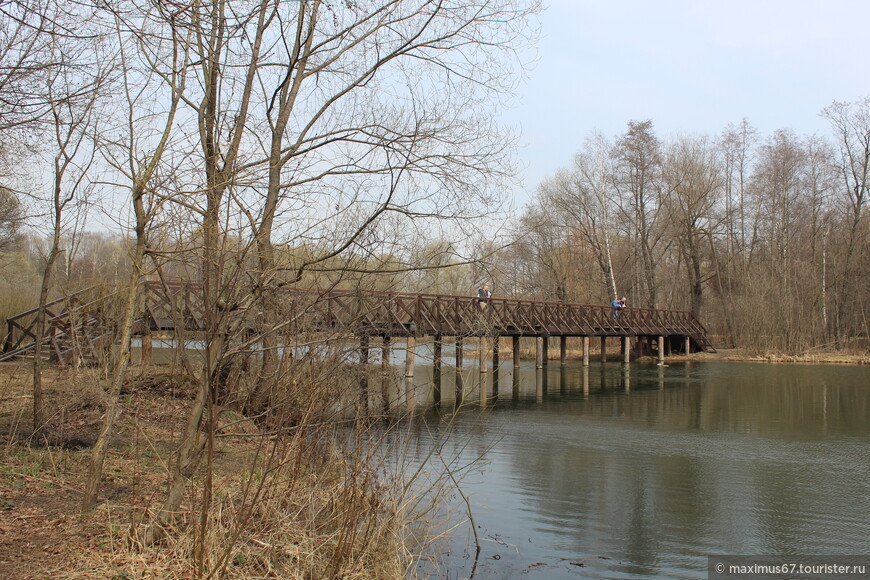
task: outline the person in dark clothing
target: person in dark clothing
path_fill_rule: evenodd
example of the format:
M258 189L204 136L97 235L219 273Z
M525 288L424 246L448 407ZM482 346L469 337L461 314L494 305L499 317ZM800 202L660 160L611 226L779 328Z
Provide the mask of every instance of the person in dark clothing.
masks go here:
M488 307L492 294L490 290L488 285L485 284L483 287L478 289L477 298L478 303L482 311Z

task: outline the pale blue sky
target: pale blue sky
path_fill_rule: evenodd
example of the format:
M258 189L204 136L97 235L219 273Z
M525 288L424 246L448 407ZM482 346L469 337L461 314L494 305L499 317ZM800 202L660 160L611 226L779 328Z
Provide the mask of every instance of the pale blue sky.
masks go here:
M870 1L854 0L545 0L547 8L541 17L541 36L538 46L538 61L520 88L518 105L504 114L507 123L521 127L519 160L524 165L522 190L514 202L521 206L543 178L568 165L585 137L595 128L608 137L623 132L629 120L651 119L660 138L680 133L718 134L728 123L737 123L745 117L766 136L778 128L790 128L801 134L828 133L828 126L818 113L834 101L853 101L870 94Z

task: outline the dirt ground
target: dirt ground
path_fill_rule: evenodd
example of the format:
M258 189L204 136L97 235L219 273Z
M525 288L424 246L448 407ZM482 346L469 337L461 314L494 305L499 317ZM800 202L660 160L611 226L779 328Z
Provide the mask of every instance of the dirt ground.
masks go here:
M125 408L106 464L100 496L102 503L94 512L82 516L80 511L81 491L90 456L90 448L96 439L104 407L99 403L98 386L105 379L95 370L74 371L49 367L45 370L44 383L48 425L42 437L31 437L31 366L26 363L2 363L0 367L0 579L97 578L130 578L119 566L117 574L112 571L112 560L118 552L129 553L121 544L119 529L124 518L112 513L112 506L123 506L127 515L138 500L159 489L160 482L153 477L154 465L161 453L155 453L152 461L143 442L158 429L178 433L184 395L167 395L165 382L153 381L143 388L133 380L125 388Z

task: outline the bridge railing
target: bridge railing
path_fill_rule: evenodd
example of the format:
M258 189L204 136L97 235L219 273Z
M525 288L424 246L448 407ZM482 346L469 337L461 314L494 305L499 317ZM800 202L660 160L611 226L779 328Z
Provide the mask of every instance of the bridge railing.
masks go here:
M284 288L279 291L279 324L281 332L328 329L362 334L453 335L495 334L510 335L663 335L680 334L693 336L705 334L703 327L689 312L683 311L624 307L618 314L609 306L508 298L489 298L483 308L478 298L468 296L327 289L306 289ZM153 325L169 328L183 323L187 328L200 329L202 308L201 285L188 283L163 285L149 281L146 285L146 306Z

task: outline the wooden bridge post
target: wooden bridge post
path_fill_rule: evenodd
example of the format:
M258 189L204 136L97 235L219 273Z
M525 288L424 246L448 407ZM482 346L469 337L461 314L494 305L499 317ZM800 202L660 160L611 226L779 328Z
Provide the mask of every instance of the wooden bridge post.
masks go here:
M363 334L360 338L359 356L361 369L359 381L360 387L360 398L361 412L368 414L368 379L367 375L368 371L369 349L369 337Z
M658 338L658 360L660 363L664 362L665 356L665 337L661 335Z
M590 391L589 376L589 369L587 364L582 370L582 383L584 396L588 396Z
M455 342L455 354L454 358L455 362L455 366L458 372L462 368L463 360L463 338L460 336L456 336L454 340Z
M564 366L566 364L567 348L567 336L562 335L564 336L560 336L560 365Z
M684 347L685 353L686 355L690 354L691 350L691 340L689 336L685 336L685 343Z
M621 342L623 357L623 363L630 363L630 337L626 336L621 337Z
M602 335L600 338L600 361L604 364L607 360L606 345L607 337Z
M442 335L436 334L434 338L433 349L433 396L435 404L440 404L441 400L442 351L443 341Z
M542 342L542 358L543 366L549 366L549 336L544 336Z
M433 370L440 374L442 363L442 352L443 340L441 334L434 335L433 348Z
M382 340L381 367L381 392L384 414L388 416L390 409L390 402L388 389L389 387L389 373L390 361L391 339L390 335L385 335Z
M544 344L545 338L540 336L536 338L536 368L539 369L543 368L543 358Z
M588 367L590 363L590 341L589 336L583 336L582 341L583 347L583 361L582 363L584 367Z
M153 362L152 350L153 346L151 332L146 323L146 327L141 337L141 353L140 362L141 366L150 366Z
M493 339L492 360L492 396L497 398L499 387L499 370L500 358L499 354L500 338L497 334Z
M488 347L487 340L485 336L481 336L479 339L479 351L478 355L479 363L479 371L481 374L485 374L488 372L487 359Z
M624 389L625 393L630 393L631 390L630 385L630 366L626 364L623 368L623 377Z
M415 369L416 349L416 341L414 336L409 336L406 340L406 350L405 373L405 377L413 377Z
M486 407L488 392L487 378L488 379L487 356L489 347L485 336L479 337L478 353L479 371L479 401L482 408Z
M512 337L513 363L514 368L520 367L520 337L516 335Z
M463 337L456 335L455 340L455 404L460 405L464 397L463 392L463 378L461 373L463 361Z
M414 414L416 406L416 401L414 383L413 377L405 377L405 391L406 411L409 416Z

